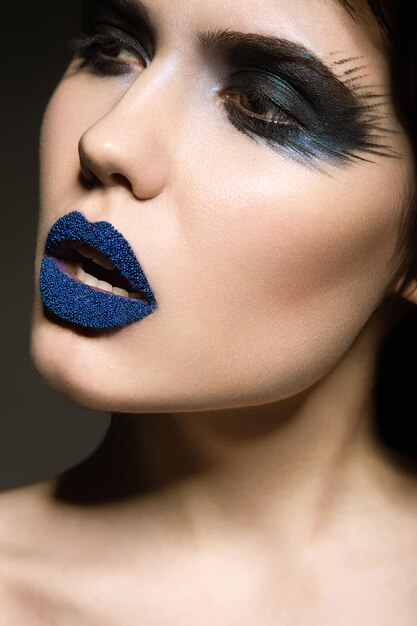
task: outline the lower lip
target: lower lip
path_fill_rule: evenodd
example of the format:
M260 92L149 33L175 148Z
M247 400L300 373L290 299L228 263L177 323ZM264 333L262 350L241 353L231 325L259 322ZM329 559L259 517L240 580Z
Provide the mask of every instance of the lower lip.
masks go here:
M61 319L85 328L96 329L108 329L122 327L138 321L154 312L158 308L156 304L150 305L146 300L134 300L90 287L70 275L63 262L53 256L44 256L41 266L39 279L40 291L43 303L48 311Z

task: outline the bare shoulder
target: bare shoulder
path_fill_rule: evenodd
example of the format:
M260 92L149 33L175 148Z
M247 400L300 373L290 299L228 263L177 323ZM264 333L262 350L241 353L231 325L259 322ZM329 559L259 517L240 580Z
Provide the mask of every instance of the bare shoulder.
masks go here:
M47 495L52 485L52 480L0 492L0 624L10 624L10 626L18 626L30 623L34 626L42 623L45 598L44 590L48 587L47 563L43 558L47 545L46 538L54 530L48 504Z
M1 573L0 578L0 624L8 624L11 626L24 626L25 622L24 621L27 617L19 607L13 596L13 593L7 580Z
M4 558L8 554L16 553L16 555L21 554L29 547L28 542L33 545L36 539L36 533L40 530L45 528L50 510L48 503L48 497L54 481L45 481L30 485L0 492L0 558Z
M101 578L105 563L100 555L100 546L103 541L99 520L104 516L100 513L84 513L59 504L54 497L54 491L58 478L45 481L0 493L0 625L15 626L40 626L46 624L108 625L106 615L102 613L102 600L97 600L95 587L100 587Z

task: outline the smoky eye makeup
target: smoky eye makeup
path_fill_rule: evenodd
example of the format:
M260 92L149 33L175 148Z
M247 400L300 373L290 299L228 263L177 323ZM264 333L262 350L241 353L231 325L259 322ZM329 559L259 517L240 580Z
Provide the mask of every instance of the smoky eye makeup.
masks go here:
M344 164L356 161L372 161L377 157L398 157L389 145L390 131L381 112L386 96L368 88L363 82L366 77L366 69L361 58L338 58L329 66L302 45L285 39L257 34L224 30L197 33L197 44L204 53L203 60L209 56L217 58L220 67L224 68L216 97L221 99L227 119L237 131L279 153L318 167L324 162ZM124 9L135 10L129 0L82 0L82 32L69 43L72 51L81 62L80 67L99 77L117 76L148 67L155 53L156 37L145 8L141 3L136 5L137 15L126 14ZM202 61L196 53L196 62Z
M128 49L143 54L149 59L155 55L156 43L152 24L144 6L139 1L123 0L81 0L81 32L78 37L79 41L84 39L84 43L90 35L90 39L95 34L107 35L107 44L112 40L115 45L124 46ZM78 49L73 38L71 42L72 49L77 53ZM103 41L99 39L97 43L97 49Z
M297 43L288 40L254 34L244 34L231 31L218 31L204 34L200 39L201 44L224 58L231 75L219 92L219 97L225 97L225 105L230 122L239 130L251 138L261 140L271 148L308 162L330 161L336 164L347 163L357 160L372 161L376 157L393 157L398 156L389 144L389 137L392 133L381 110L387 99L386 94L381 94L365 85L366 67L361 58L343 58L333 61L334 70L326 65L308 49Z
M154 55L155 45L154 33L149 18L143 5L134 3L129 0L81 0L81 31L69 40L69 48L72 53L72 62L77 62L76 66L71 65L71 74L75 71L86 70L92 75L100 78L115 77L133 73L146 68Z
M151 61L151 57L143 45L136 39L119 28L103 23L94 28L91 33L82 32L70 40L69 46L76 60L80 61L77 69L87 69L94 75L98 77L116 77L132 72L137 72L138 68L145 69Z

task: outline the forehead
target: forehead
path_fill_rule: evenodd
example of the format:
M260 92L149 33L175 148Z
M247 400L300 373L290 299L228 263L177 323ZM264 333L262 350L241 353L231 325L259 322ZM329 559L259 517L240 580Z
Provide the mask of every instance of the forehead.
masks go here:
M143 18L147 18L159 8L164 8L165 10L169 8L168 0L102 0L100 4L107 5L112 5L119 8L129 14L133 16L140 14ZM357 0L355 0L355 7L352 3L352 0L318 0L307 2L304 0L292 0L293 5L297 4L303 7L308 6L319 11L321 6L332 3L342 9L348 15L352 18L357 12L358 7ZM267 8L268 0L263 0L251 1L245 8L245 0L240 0L234 4L232 0L222 2L223 8L228 11L228 9L241 11L250 8L253 13ZM170 3L175 12L180 12L185 8L201 11L204 5L209 9L215 10L218 3L212 0L200 0L192 0L192 2L187 2L187 0L178 0L174 5ZM90 6L98 5L100 0L81 0L81 4L83 9ZM279 6L279 0L274 0L273 7L278 13L283 8ZM363 9L364 4L361 0L360 5ZM268 1L272 4L271 0Z
M138 19L157 35L156 39L162 43L182 38L183 44L188 45L189 39L196 33L223 29L283 37L310 47L320 56L325 57L332 54L366 56L370 62L375 59L379 51L379 62L384 61L385 52L377 25L370 12L364 10L368 3L363 0L263 0L173 0L81 0L84 12L91 10L102 10L108 8L122 13L131 21Z

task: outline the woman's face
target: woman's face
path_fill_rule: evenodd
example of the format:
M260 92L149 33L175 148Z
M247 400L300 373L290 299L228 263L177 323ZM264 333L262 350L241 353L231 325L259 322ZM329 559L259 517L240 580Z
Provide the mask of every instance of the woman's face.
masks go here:
M286 398L319 381L341 359L384 298L398 269L394 255L406 184L411 180L411 159L408 141L395 119L389 93L387 61L375 26L349 14L334 0L228 0L146 0L141 10L138 0L90 0L85 3L85 30L96 38L74 58L53 95L45 113L41 135L41 205L36 264L36 284L31 351L35 367L48 382L82 404L102 410L129 412L158 412L202 410L267 403ZM75 210L91 222L104 221L114 226L131 245L155 295L159 308L143 319L110 331L85 332L73 324L64 325L44 314L38 283L46 238L56 220Z

